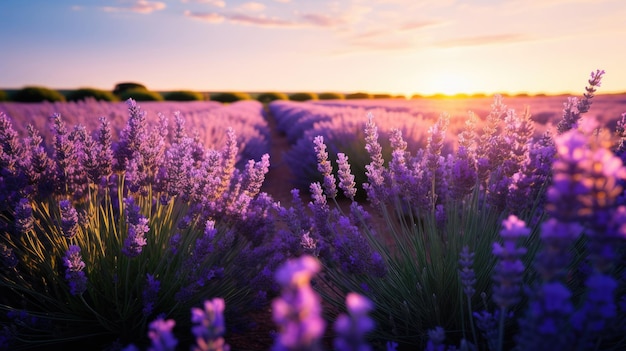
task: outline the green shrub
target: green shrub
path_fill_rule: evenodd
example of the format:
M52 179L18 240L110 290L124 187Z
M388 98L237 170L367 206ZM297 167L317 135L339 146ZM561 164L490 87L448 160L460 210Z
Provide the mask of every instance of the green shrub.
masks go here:
M303 101L314 100L318 100L318 97L316 93L308 92L298 92L300 93L296 93L289 95L289 100L294 101Z
M99 89L91 88L79 88L68 93L66 97L67 101L77 101L84 100L87 98L94 98L95 100L108 101L119 101L118 97L111 92Z
M128 100L130 97L136 101L164 101L163 96L157 92L153 91L138 89L132 89L123 92L119 95L121 100L124 101Z
M13 96L12 100L18 102L39 102L48 101L52 102L59 101L66 101L65 97L58 91L43 87L37 86L29 86L21 89L16 92Z
M193 91L185 90L180 90L178 91L174 91L168 92L163 95L164 99L170 101L201 101L205 99L202 93Z
M320 93L317 97L321 100L343 100L345 99L345 95L341 93L331 92L327 92L323 93Z
M252 100L251 96L247 93L243 92L222 92L215 94L211 95L211 100L216 101L223 103L230 103L242 100Z
M129 90L148 90L147 87L142 84L138 83L130 82L122 82L124 83L119 83L115 85L113 92L115 95L119 96L123 93Z
M285 93L277 92L265 92L267 93L262 93L258 95L256 99L260 102L263 103L268 103L277 100L289 100L289 98Z
M347 93L346 98L347 99L371 99L372 97L372 95L368 93L361 92L348 94Z
M378 99L390 99L395 97L390 94L375 94L371 96L373 97L371 98Z
M8 95L5 90L0 90L0 101L8 101Z

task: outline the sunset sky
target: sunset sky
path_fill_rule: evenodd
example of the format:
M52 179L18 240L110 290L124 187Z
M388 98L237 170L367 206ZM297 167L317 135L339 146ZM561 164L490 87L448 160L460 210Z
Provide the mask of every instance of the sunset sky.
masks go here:
M30 84L59 89L90 87L111 90L116 83L129 81L142 83L152 90L245 91L322 92L328 91L406 94L461 93L581 93L591 71L603 68L606 72L600 92L626 92L626 2L619 0L357 0L338 1L318 0L89 0L0 0L0 88L16 89Z

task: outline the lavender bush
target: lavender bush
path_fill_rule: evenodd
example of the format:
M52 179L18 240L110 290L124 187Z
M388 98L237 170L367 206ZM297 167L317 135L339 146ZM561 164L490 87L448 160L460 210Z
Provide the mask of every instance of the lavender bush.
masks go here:
M393 132L389 140L394 149L387 165L381 152L376 125L371 117L365 129L366 149L372 160L367 166L368 183L364 186L370 204L378 209L384 224L379 228L371 226L355 202L350 209L358 209L344 220L341 207L324 210L326 224L313 226L320 257L328 273L323 276L338 292L325 292L325 298L338 306L344 293L355 290L375 302L378 340L395 340L403 347L445 350L449 344L493 350L512 349L529 350L538 347L548 337L553 334L563 346L578 342L582 350L594 344L603 349L624 347L624 310L617 306L624 297L623 270L624 239L620 220L623 209L617 206L624 175L618 158L612 155L607 144L593 139L608 133L567 134L573 145L549 134L533 139L533 124L528 109L521 115L503 105L501 97L496 96L491 110L480 130L472 113L465 128L458 136L458 146L453 154L446 155L441 152L447 125L445 114L430 128L427 146L410 154L400 131ZM337 247L338 229L351 226L360 227L363 240L381 257L387 272L381 276L371 269L350 272L343 260L327 260L322 247ZM566 109L559 132L585 125L579 119L588 109L603 72L593 72L580 110ZM547 268L556 265L564 285L536 285ZM314 203L325 203L325 198L335 199L335 191L317 186L312 188ZM571 236L567 245L555 252L557 232ZM352 266L367 263L354 249L348 259ZM556 313L562 321L541 319L541 313ZM329 184L327 167L320 166L325 185ZM558 225L558 213L563 213L565 225ZM537 327L538 318L551 324ZM561 332L569 323L567 335Z
M0 113L0 158L2 162L0 188L3 199L0 211L2 258L0 273L2 323L15 348L30 345L41 346L56 343L82 343L87 339L99 347L137 340L145 331L149 321L162 314L177 320L194 305L210 296L220 296L231 305L230 317L234 331L247 328L244 312L267 304L267 295L274 287L270 282L255 287L249 283L253 278L263 282L258 273L272 257L272 252L261 246L273 231L272 213L277 206L269 195L259 192L269 165L268 154L237 169L238 145L235 131L228 129L223 150L206 148L198 139L187 135L183 119L178 116L171 129L163 115L159 124L148 127L145 113L134 101L128 100L128 124L114 137L108 120L101 118L99 128L91 133L79 126L70 131L59 113L51 115L52 143L47 146L34 128L28 128L29 136L20 139L7 115ZM181 319L178 325L184 329L190 322Z

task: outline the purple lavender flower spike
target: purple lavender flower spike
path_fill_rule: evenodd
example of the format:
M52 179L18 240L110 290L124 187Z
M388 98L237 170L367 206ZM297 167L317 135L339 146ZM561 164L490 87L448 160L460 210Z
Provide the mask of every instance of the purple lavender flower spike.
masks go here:
M61 212L61 227L63 235L67 238L73 238L77 234L78 228L78 214L76 210L72 205L71 200L60 200L59 204Z
M34 221L31 205L29 199L25 198L21 198L15 209L15 225L17 232L23 234L33 229Z
M192 315L191 320L194 325L192 328L192 332L196 340L196 344L192 347L192 351L226 351L230 350L230 346L225 341L223 336L226 331L224 317L225 301L221 298L215 298L213 299L204 301L204 309L193 307L191 311Z
M343 153L337 153L337 159L338 169L339 187L343 192L346 197L353 201L357 191L356 187L355 178L351 171L350 165L348 161L348 157Z
M174 335L172 331L175 326L175 321L171 319L166 320L159 318L150 323L149 328L148 336L151 341L151 345L148 349L148 351L175 351L178 341Z
M382 203L387 196L387 191L384 185L385 179L384 174L385 176L384 160L382 156L382 148L378 141L378 129L373 120L373 115L369 112L365 130L365 138L366 144L365 148L371 158L371 162L365 166L368 183L365 183L363 186L367 193L369 201L374 205Z
M367 298L356 293L349 293L346 297L346 302L348 313L340 315L336 320L334 325L334 329L337 335L333 341L333 345L337 351L368 351L372 349L365 338L366 334L372 331L375 326L374 320L369 317L368 313L374 309L373 303Z
M293 351L298 350L321 350L320 340L324 332L325 324L321 314L320 299L310 285L311 278L320 271L321 266L318 260L310 256L305 255L295 259L287 260L276 272L275 278L282 288L281 296L273 300L272 304L273 320L277 324L279 332L271 349L276 351L283 350Z
M316 136L313 141L315 145L314 148L316 154L317 160L318 165L317 166L318 171L322 174L324 178L323 186L327 197L331 198L335 198L337 194L335 177L332 173L332 166L328 157L328 152L326 151L326 147L323 136Z
M464 293L469 297L473 296L475 292L474 286L477 282L475 274L473 267L475 253L469 251L469 246L464 246L460 253L460 257L459 262L460 268L459 273L463 288Z
M425 351L446 351L446 345L444 344L445 338L445 331L442 327L438 326L433 329L428 330L428 337L429 339L426 346Z
M124 242L124 245L122 251L125 255L132 258L138 256L147 242L145 235L149 230L148 221L140 212L139 206L134 203L134 199L132 197L124 198L125 206L126 221L128 229L128 235Z
M596 70L595 72L591 72L591 77L588 81L589 85L585 89L584 98L580 100L574 97L568 99L568 100L564 105L563 117L557 126L557 130L560 135L571 129L575 129L578 125L582 114L588 112L592 102L592 98L595 96L596 88L601 86L601 80L605 72L604 70Z
M142 292L143 306L143 313L145 317L151 315L154 309L154 306L157 300L160 287L160 281L156 279L153 275L147 273L146 278L146 286Z
M521 289L522 277L525 268L520 258L526 252L526 248L521 248L516 246L518 239L526 237L530 234L530 229L526 227L525 223L514 215L510 215L507 219L503 221L503 227L500 233L504 243L494 243L492 252L498 259L494 272L493 278L495 282L493 299L500 308L504 309L513 305L519 301Z
M80 295L85 292L87 285L87 278L84 272L85 264L82 260L80 252L81 250L79 246L75 245L70 245L63 260L64 266L66 267L65 278L69 285L71 295Z

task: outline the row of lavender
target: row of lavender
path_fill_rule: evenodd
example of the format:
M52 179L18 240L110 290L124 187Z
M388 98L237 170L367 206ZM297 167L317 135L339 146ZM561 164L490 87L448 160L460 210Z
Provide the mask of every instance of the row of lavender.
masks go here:
M226 142L226 129L231 128L236 131L240 150L238 157L244 163L249 159L258 160L265 153L269 152L269 129L262 113L263 104L251 100L228 104L211 101L173 102L143 102L141 106L148 125L156 125L164 123L183 123L189 134L207 147L219 147ZM27 103L0 103L0 111L19 123L15 125L16 131L23 135L27 133L26 127L30 125L41 134L44 140L50 137L50 124L47 117L58 113L69 126L77 126L92 131L100 127L100 117L106 118L115 138L126 125L128 118L128 106L123 102L107 102L88 98L80 101L64 103L59 102Z
M466 122L452 127L447 113L427 122L412 110L371 108L355 103L298 104L276 101L269 105L281 129L293 143L286 155L296 179L309 180L314 219L301 225L309 252L327 263L324 279L342 292L355 291L374 300L378 340L392 340L424 347L428 338L437 338L440 349L445 349L443 333L430 334L436 324L446 330L453 346L469 342L481 349L551 349L579 344L578 349L624 347L626 322L626 252L623 214L623 144L625 115L608 117L615 122L611 129L599 126L597 117L608 112L588 113L603 72L593 72L583 98L568 98L562 106L561 118L538 133L528 107L521 113L507 107L497 95L487 115L481 118L471 112ZM385 222L381 228L369 223L355 198L359 170L366 198ZM353 213L345 214L336 203L340 188L352 204ZM341 309L343 296L327 293L324 299ZM387 146L379 142L379 131L388 138ZM370 114L370 121L362 121L365 114ZM359 157L367 150L367 161ZM338 206L331 210L330 199ZM419 138L419 131L428 133Z
M366 154L364 192L385 223L376 222L357 199L353 160L340 150L328 152L340 115L331 115L326 130L313 123L301 133L308 136L320 180L309 185L312 201L305 205L295 189L290 207L284 207L259 190L270 163L266 155L237 168L238 140L231 130L222 150L206 148L176 123L173 134L145 128L145 114L131 101L128 122L113 143L109 126L102 122L90 140L89 133L65 133L62 118L54 114L49 159L32 127L28 137L20 139L6 115L2 119L2 184L8 205L2 209L3 230L1 284L3 291L0 306L8 312L2 334L14 349L27 340L35 344L89 340L111 347L135 343L163 350L186 344L202 349L225 349L224 320L230 333L246 330L249 309L266 307L271 300L277 331L273 347L286 350L319 349L326 321L335 319L347 306L349 317L339 317L335 325L336 349L374 348L453 349L453 345L486 350L587 347L624 347L625 315L623 182L626 172L619 157L625 149L607 134L582 123L603 73L594 71L583 100L570 100L555 133L536 138L529 111L519 115L497 97L482 124L472 115L453 141L448 139L449 119L443 114L426 128L425 141L408 146L412 128L388 130L390 155L385 157L379 138L379 114L384 124L385 111L375 109L362 130L362 153ZM351 201L349 211L329 203L336 200L340 189ZM76 193L76 181L68 180L83 171L86 186ZM37 178L31 170L39 164L49 164L50 171ZM318 293L331 308L322 313ZM280 123L286 133L299 123ZM624 138L624 119L618 125L618 137ZM337 172L330 157L337 152ZM394 125L402 126L396 110ZM138 338L150 327L147 339ZM206 300L204 311L196 308ZM315 292L307 285L312 278Z

